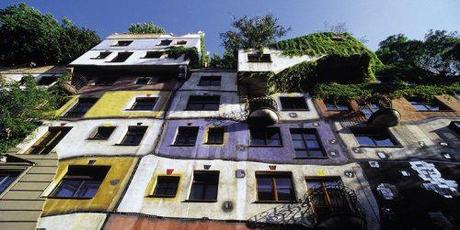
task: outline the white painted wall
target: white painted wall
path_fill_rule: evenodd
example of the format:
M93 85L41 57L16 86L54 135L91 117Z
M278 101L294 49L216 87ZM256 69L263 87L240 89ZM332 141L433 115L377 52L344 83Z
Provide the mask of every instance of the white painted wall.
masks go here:
M102 228L107 215L102 213L77 213L73 214L59 215L55 216L41 217L40 218L37 224L37 228L45 229L50 230L76 230L80 229L91 230L98 230Z
M277 93L270 96L276 101L276 102L278 106L278 112L280 119L280 121L295 121L306 120L319 119L319 115L313 103L311 98L308 93L302 94L304 93ZM282 109L282 105L280 99L280 97L304 97L305 100L308 107L308 111L283 111ZM293 114L294 112L295 116Z
M237 72L230 72L208 71L197 71L192 73L188 80L183 84L180 90L196 90L201 91L199 90L232 91L238 91L237 84ZM216 75L221 76L221 86L197 86L202 76L214 76Z
M155 119L95 119L93 120L82 120L73 122L61 121L49 121L44 124L17 146L19 154L26 152L39 138L46 134L49 126L58 126L73 127L69 132L54 149L57 153L59 159L84 156L91 156L95 155L100 156L131 155L144 155L153 152L155 142L159 137L163 120ZM142 126L149 126L142 141L139 146L122 146L116 145L121 142L125 135L129 126L136 126L138 123L142 123ZM87 140L90 135L97 127L106 125L117 126L108 140Z

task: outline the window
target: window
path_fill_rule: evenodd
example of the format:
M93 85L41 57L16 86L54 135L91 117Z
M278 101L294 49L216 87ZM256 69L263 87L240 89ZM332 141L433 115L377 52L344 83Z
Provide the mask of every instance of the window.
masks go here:
M95 80L95 85L100 86L112 86L117 80L117 78L115 77L100 77Z
M460 135L460 121L451 121L449 125L448 124L448 128L455 132L456 134Z
M192 201L216 201L217 197L219 178L219 172L215 171L195 171L193 176L193 180L189 200Z
M420 98L410 98L409 101L416 110L416 111L420 111L425 112L425 111L429 112L433 112L446 110L450 110L448 107L442 104L438 101L436 99L429 101L424 100Z
M68 171L60 183L52 193L51 197L60 198L82 198L86 199L93 198L96 194L106 175L110 168L109 166L87 166L79 165L77 166L69 166Z
M312 191L317 191L316 196L310 201L316 214L319 216L330 214L330 211L337 210L344 210L349 207L347 199L344 199L343 193L339 188L343 186L342 180L338 177L324 177L320 178L307 178L306 181L308 189Z
M110 62L123 62L127 60L132 54L134 52L119 52L116 57L111 60Z
M97 102L98 98L79 98L77 104L70 109L65 115L65 117L70 118L76 118L83 117L86 112Z
M361 104L360 106L361 111L367 119L369 119L373 113L374 113L380 109L380 107L378 103L368 103L366 104Z
M326 105L328 111L348 111L349 109L348 104L343 101L326 100L324 101Z
M87 139L94 140L105 140L109 139L109 138L115 129L115 127L111 126L101 126L97 128L97 130Z
M258 201L265 202L293 202L296 200L295 193L292 181L292 177L291 173L256 173L257 189L257 193Z
M208 129L207 140L206 144L223 144L224 138L225 128L221 127L212 127Z
M186 45L187 43L187 41L185 40L179 40L181 41L177 41L176 44L177 45Z
M190 96L189 99L186 109L186 110L207 111L215 111L219 110L220 102L220 96Z
M221 84L221 76L201 76L200 80L199 81L198 86L220 86Z
M257 54L248 54L248 62L271 62L271 55L269 54L261 54L255 53Z
M37 85L44 86L48 86L57 81L57 77L55 76L43 76L38 80Z
M122 41L118 41L112 46L128 46L134 41L130 40L126 40Z
M172 40L161 40L161 42L157 45L160 46L167 46L171 44Z
M156 186L153 195L154 197L171 198L175 197L177 192L180 177L176 176L158 176Z
M126 134L120 145L131 146L135 146L139 145L142 140L147 128L146 126L129 126Z
M21 173L20 171L2 170L0 170L0 194L2 194L17 178Z
M130 110L135 110L148 111L152 111L154 108L158 98L156 97L138 97L135 99L135 103L132 106Z
M295 151L296 157L300 158L323 157L325 156L322 150L322 146L321 146L319 137L316 129L304 129L297 128L293 129L290 129L293 144Z
M143 57L148 59L155 58L160 58L164 53L165 52L155 51L147 51L146 55Z
M99 55L91 59L104 59L109 56L112 52L100 52Z
M282 106L282 110L289 111L303 111L308 110L308 107L305 101L304 97L280 97L280 101Z
M198 127L179 127L178 130L175 140L174 145L183 146L194 146L196 142L198 131Z
M71 127L49 127L48 132L33 145L27 152L27 154L41 155L45 155L52 151L57 144L64 138L69 131L70 131Z
M152 79L153 78L147 77L144 77L140 78L136 79L136 80L135 84L140 85L144 85L149 84Z
M386 129L380 128L381 129L373 128L352 128L352 132L361 146L367 147L374 146L389 147L398 145L398 143L392 136L390 132Z
M279 128L275 127L266 127L262 128L256 127L258 128L250 128L250 138L251 146L282 146L280 132Z

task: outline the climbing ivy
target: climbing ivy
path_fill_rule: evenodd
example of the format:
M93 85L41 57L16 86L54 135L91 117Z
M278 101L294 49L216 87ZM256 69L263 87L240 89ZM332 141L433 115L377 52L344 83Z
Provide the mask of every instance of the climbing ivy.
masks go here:
M190 64L192 68L199 68L200 66L200 56L198 51L197 48L193 47L170 47L165 51L168 55L168 57L176 59L183 55L185 55L185 59L190 59Z

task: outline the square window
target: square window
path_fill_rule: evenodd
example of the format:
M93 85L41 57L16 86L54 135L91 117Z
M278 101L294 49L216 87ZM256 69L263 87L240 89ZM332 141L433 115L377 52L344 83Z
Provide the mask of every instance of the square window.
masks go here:
M326 105L328 111L348 111L349 109L348 105L344 101L326 100L324 101Z
M197 139L198 131L198 127L179 127L178 130L175 140L174 145L181 146L195 146L196 141Z
M137 97L134 103L130 109L130 110L143 111L153 111L154 108L158 98L156 97Z
M112 52L99 52L99 55L91 59L104 59L109 56Z
M66 174L59 184L52 193L51 197L58 198L73 198L88 199L93 198L96 194L106 175L110 168L109 166L87 166L79 165L77 166L69 166L68 170Z
M192 201L216 201L217 197L219 178L219 171L195 171L193 176L193 180L189 200Z
M69 118L78 118L83 117L86 112L97 102L98 98L79 98L77 104L70 109L64 116L64 117Z
M421 98L410 98L408 100L416 110L416 111L427 112L434 112L450 110L449 108L441 103L436 99L434 99L430 101L425 100Z
M223 144L224 138L225 128L221 127L212 127L208 129L207 140L206 144Z
M186 110L205 111L215 111L219 110L220 102L220 96L190 96L189 99L186 109Z
M308 110L308 107L305 101L305 98L303 97L280 97L281 107L282 105L282 110L289 111L304 111Z
M0 170L0 194L2 194L17 178L21 173L21 171L13 170Z
M140 85L144 85L149 84L152 79L153 78L147 77L143 77L141 78L137 78L135 84Z
M294 128L290 130L293 144L297 159L298 158L312 158L325 157L321 144L321 142L316 129L308 129Z
M97 130L87 139L94 140L105 140L109 139L109 138L115 129L115 127L111 126L101 126L97 128Z
M448 128L453 131L458 135L460 135L460 121L453 121L449 124Z
M37 85L44 86L48 86L57 81L57 77L55 76L43 76L38 80Z
M267 202L295 202L296 198L294 189L292 181L292 173L272 173L270 172L264 173L256 172L257 189L257 193L258 201Z
M198 86L221 86L221 76L201 76L200 80L199 81Z
M143 57L148 59L155 58L160 58L164 53L165 52L155 51L147 51L146 55Z
M145 126L129 126L126 134L120 145L131 146L136 146L140 144L147 129L147 127Z
M272 62L270 54L262 54L256 53L252 54L247 54L248 62L259 63L267 63Z
M71 127L49 127L48 132L35 143L34 144L27 152L27 154L41 155L45 155L51 152L54 148L66 135L71 129Z
M176 196L180 177L176 176L158 176L156 186L152 197L168 198L172 198Z
M111 62L123 62L127 60L133 53L134 52L118 52L117 56L110 61Z
M276 127L252 127L254 128L250 128L250 136L251 146L282 146L280 131L280 129Z
M130 40L119 40L121 41L117 41L113 46L128 46L134 41Z
M157 45L160 46L167 46L171 44L172 40L166 39L168 40L161 40L161 42Z
M352 128L352 132L356 138L361 147L392 147L400 144L394 139L389 130L381 128L382 129L374 128Z

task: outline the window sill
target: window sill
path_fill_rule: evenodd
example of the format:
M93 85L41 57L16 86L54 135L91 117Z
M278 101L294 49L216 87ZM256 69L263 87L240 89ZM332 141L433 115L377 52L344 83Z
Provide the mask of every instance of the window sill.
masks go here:
M253 204L294 204L299 202L296 201L257 201L253 202Z
M279 111L286 112L308 112L311 110L307 109L296 109L298 110L291 109L287 110L289 109L282 109Z
M126 144L118 143L120 144L115 144L115 146L127 146L125 147L139 146L139 144Z
M173 199L177 197L175 196L161 196L149 195L147 196L146 197L146 198L150 198L161 199Z
M328 156L324 156L322 157L294 157L293 159L297 160L301 160L316 159L329 159L329 158Z
M216 200L185 200L182 202L191 203L215 203L218 201Z
M185 145L171 144L170 147L193 147L196 145Z
M378 148L403 148L405 147L401 145L387 146L368 146L364 145L362 146L358 146L358 148L375 148L373 149Z
M215 146L222 146L225 144L223 143L204 143L204 145Z
M93 197L86 198L82 197L59 197L53 196L49 196L45 198L48 199L58 199L73 200L89 200L95 198Z
M282 145L251 145L248 147L253 148L251 147L258 148L264 148L262 147L271 148L281 148L284 146Z
M108 139L109 138L105 139L90 138L85 139L88 141L107 141Z

